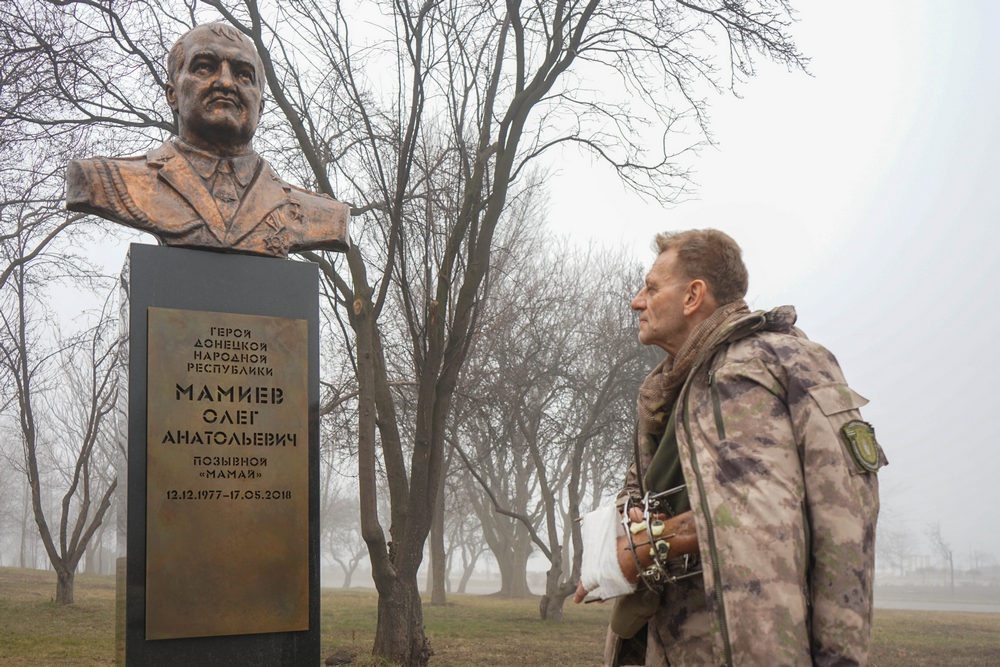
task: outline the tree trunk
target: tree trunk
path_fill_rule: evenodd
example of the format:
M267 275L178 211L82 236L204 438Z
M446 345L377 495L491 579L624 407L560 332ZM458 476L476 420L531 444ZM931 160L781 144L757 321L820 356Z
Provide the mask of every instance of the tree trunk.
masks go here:
M396 663L410 667L426 667L432 652L424 631L421 601L415 572L411 578L397 580L396 584L380 592L378 600L378 617L374 649L374 654L385 657Z
M525 537L523 528L519 526L515 529L516 539L509 549L505 549L501 559L500 554L496 554L501 576L501 588L498 595L513 598L523 598L531 595L527 580L527 564L531 550L530 541Z
M103 538L105 525L102 523L101 527L96 532L86 547L84 573L90 575L102 574L103 554Z
M443 484L442 489L438 494L437 501L433 510L433 517L430 536L430 555L431 605L442 606L446 604L446 593L445 580L447 575L445 547L444 542L444 519Z
M564 620L564 604L569 592L566 585L561 585L562 571L561 564L556 564L548 571L546 579L546 592L540 600L539 611L541 620L546 621L560 622Z
M473 574L475 566L479 557L479 553L474 553L469 563L464 568L459 583L457 591L460 595L466 592L467 585Z
M68 605L74 603L74 589L75 569L72 570L60 567L56 569L57 575L56 600L55 601L57 605Z
M27 553L28 545L30 507L30 490L25 495L25 499L21 523L19 553L19 567L24 569L29 567ZM33 557L31 563L32 568L34 564Z
M526 565L526 559L516 558L512 558L499 564L501 576L501 588L498 594L504 597L517 598L522 598L530 596L530 589L527 582Z
M950 591L950 596L953 598L955 594L954 566L952 553L949 549L948 554L949 573Z

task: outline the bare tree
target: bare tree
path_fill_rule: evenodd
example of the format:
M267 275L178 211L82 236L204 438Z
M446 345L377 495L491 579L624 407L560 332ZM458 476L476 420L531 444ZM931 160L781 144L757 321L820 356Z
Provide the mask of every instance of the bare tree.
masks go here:
M106 308L95 327L74 336L61 350L57 383L41 396L49 437L55 444L49 466L58 489L77 490L71 505L80 505L74 532L78 533L86 528L85 517L90 514L95 530L85 542L82 534L77 539L79 546L74 549L86 559L87 573L99 573L104 569L105 537L110 536L113 545L115 537L114 524L109 521L114 510L111 500L117 487L116 459L121 450L123 434L115 421L119 388L124 384L123 351L117 320ZM68 504L64 498L60 507L61 523L66 522ZM60 549L67 553L74 552L72 539L65 547L60 542Z
M879 563L883 563L888 570L901 577L906 574L912 552L913 542L911 534L902 527L895 527L890 523L883 521L878 528L878 536L876 542L876 558Z
M357 520L357 497L342 497L336 502L329 502L324 505L323 531L326 550L330 557L341 569L343 576L341 586L346 589L351 587L354 574L367 553Z
M85 217L81 214L67 215L62 209L64 164L81 152L102 151L110 138L117 151L144 144L134 142L135 134L102 135L91 130L108 126L114 107L100 110L100 102L104 97L89 77L107 64L108 83L126 96L130 108L138 109L142 95L128 93L127 76L123 81L121 69L101 60L102 50L79 35L86 30L87 20L52 3L13 0L0 5L0 163L5 167L0 172L0 246L4 251L0 264L0 289L10 278L14 271L45 253L58 236L63 236Z
M69 604L73 599L73 578L79 562L103 520L115 481L100 450L104 421L117 387L117 342L106 317L92 330L60 341L45 303L50 285L73 281L83 293L97 285L97 274L73 247L93 235L73 225L84 216L67 216L62 210L62 165L81 136L33 126L18 115L41 101L44 90L36 76L42 49L23 49L9 23L9 5L0 10L4 22L0 34L0 98L5 106L14 103L14 110L0 117L0 159L5 167L0 172L0 384L5 390L0 412L8 416L21 445L16 464L28 484L24 496L25 518L30 516L49 561L57 572L56 601ZM29 564L28 549L35 544L23 522L20 550L21 565ZM58 517L58 525L50 523L47 517Z
M149 80L164 83L163 54L170 40L193 22L222 18L251 38L261 54L274 111L265 118L258 136L269 158L304 185L354 203L356 242L344 258L317 256L350 326L349 344L357 376L359 476L362 527L379 593L379 621L374 652L398 662L423 665L431 652L423 628L417 577L444 473L445 436L459 374L471 348L495 246L495 236L532 163L556 147L576 147L609 162L631 186L667 201L688 189L686 153L708 137L703 94L709 89L730 87L753 73L754 58L762 55L798 68L804 62L787 34L791 11L784 0L706 5L697 2L564 0L549 3L428 1L413 5L402 0L348 6L308 0L262 8L253 0L121 3L99 0L12 0L1 20L15 25L19 53L41 55L11 96L0 95L0 113L50 133L84 127L96 134L115 126L116 153L142 145L174 125ZM383 519L374 503L380 466L389 487L390 513ZM366 30L360 31L352 13L365 13ZM603 77L610 82L601 90L586 84ZM414 383L402 395L400 379Z
M479 495L473 487L473 481L468 474L453 474L450 483L446 485L445 535L447 547L447 571L448 575L458 569L458 583L455 589L459 594L465 594L478 562L487 549L481 525L471 507L470 497Z
M635 109L606 103L607 98L584 95L568 72L579 58L583 67L607 66L647 93L677 84L682 95L645 95L653 118L667 129L703 120L693 83L709 66L686 51L717 24L739 39L730 44L742 56L751 44L796 65L799 58L783 33L780 10L751 19L743 5L712 13L697 7L663 6L655 20L630 3L590 3L522 6L516 3L479 6L425 3L417 7L395 5L388 45L352 52L346 16L312 31L317 42L336 34L328 62L344 109L333 130L344 157L334 165L374 225L367 228L378 241L375 248L358 243L346 256L345 278L338 284L355 336L361 410L359 438L362 508L373 508L375 462L380 453L390 487L389 540L378 515L371 511L361 520L380 594L380 619L375 651L399 661L421 665L428 653L415 581L444 469L444 439L458 375L471 346L498 227L532 160L557 144L577 144L610 161L627 181L669 197L683 187L683 171L673 158L689 146L668 149L660 142L649 144L633 127L639 116ZM411 421L407 421L390 386L393 365L386 358L389 350L407 350L416 387ZM377 90L363 72L399 72L388 106L380 111ZM749 71L749 59L736 58L733 72ZM390 323L401 320L407 326L403 335L393 333ZM683 99L684 113L659 101ZM648 161L649 145L664 149ZM365 156L352 159L358 147L365 147Z
M539 611L543 619L561 620L563 601L576 589L582 548L577 518L618 486L620 470L629 451L634 421L634 394L648 361L635 337L627 306L639 269L622 258L609 254L562 252L556 259L536 250L520 271L509 274L506 282L494 284L488 311L508 314L494 320L485 315L483 353L470 360L470 369L484 369L474 377L476 386L485 387L486 407L470 421L466 443L458 446L471 474L480 482L495 512L516 522L550 563ZM524 476L513 490L504 480L514 470ZM526 498L521 489L531 489Z
M356 465L356 453L332 441L351 436L325 424L321 463L323 467L321 473L320 524L321 542L324 546L324 550L331 560L340 567L343 575L342 588L350 588L355 571L368 553L361 535L357 509L356 477L343 473Z
M37 304L32 303L25 274L25 264L12 271L7 298L0 323L0 362L11 378L16 397L12 412L18 425L34 520L49 560L57 574L56 604L72 604L74 597L73 583L77 567L90 541L109 510L117 479L105 485L100 484L101 475L95 471L96 455L105 436L105 419L115 407L121 346L109 318L103 316L98 325L85 334L55 347L45 345L36 325ZM42 488L45 470L39 461L46 447L49 451L51 469L60 473L62 494L55 526L47 515ZM56 396L61 385L70 389L61 396Z
M532 359L525 358L542 350L560 350L561 337L551 330L562 295L545 265L545 238L542 232L541 199L534 193L515 201L500 249L495 256L485 304L475 336L474 352L463 372L456 397L458 405L449 444L459 456L463 468L452 476L465 502L464 509L478 518L482 537L498 564L500 575L499 596L524 597L530 595L526 565L535 548L530 531L538 529L542 515L534 466L514 415L523 407L519 396L529 389ZM546 375L544 368L535 370L542 378Z
M8 452L8 439L0 436L0 566L17 566L17 548L20 535L20 508L21 504L20 489L22 479L16 466L18 462L11 456L12 452Z
M928 527L928 538L932 547L938 554L947 568L949 580L949 585L950 595L954 597L954 565L953 552L949 544L946 542L941 533L940 524L935 524Z
M525 451L516 440L503 438L505 432L486 428L478 431L466 430L467 441L454 445L463 455L464 464L481 487L478 493L470 496L469 508L479 521L479 528L498 565L500 576L500 587L496 594L505 597L519 598L531 595L527 578L527 563L534 549L532 534L541 520L541 512L537 502L537 482L532 472L530 460L517 454ZM506 456L487 455L484 450L490 447L506 452Z

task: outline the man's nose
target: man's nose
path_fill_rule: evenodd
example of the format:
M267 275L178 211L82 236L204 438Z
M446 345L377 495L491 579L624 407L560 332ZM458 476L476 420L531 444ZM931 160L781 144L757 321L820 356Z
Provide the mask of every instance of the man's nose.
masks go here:
M230 64L224 60L220 65L218 75L216 78L215 85L226 88L230 88L234 86L234 79L232 70Z
M630 303L630 308L637 311L644 308L644 302L641 292L636 295Z

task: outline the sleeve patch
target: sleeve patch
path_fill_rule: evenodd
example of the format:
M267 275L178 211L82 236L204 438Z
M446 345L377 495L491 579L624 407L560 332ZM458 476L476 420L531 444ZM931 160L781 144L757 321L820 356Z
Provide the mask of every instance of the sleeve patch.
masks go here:
M882 466L882 458L873 427L867 422L859 420L852 420L841 427L840 431L846 442L849 451L856 464L862 469L869 472L875 472Z

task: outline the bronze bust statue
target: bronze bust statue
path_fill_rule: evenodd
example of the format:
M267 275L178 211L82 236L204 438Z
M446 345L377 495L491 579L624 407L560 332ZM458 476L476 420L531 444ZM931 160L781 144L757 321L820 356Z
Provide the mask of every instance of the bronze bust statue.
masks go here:
M200 25L181 36L169 52L166 96L177 121L180 134L142 156L118 159L100 157L70 161L67 171L67 209L90 213L154 234L162 244L286 257L288 252L312 249L347 250L349 207L328 196L310 192L283 182L251 146L263 106L264 77L262 63L249 38L225 24Z

